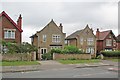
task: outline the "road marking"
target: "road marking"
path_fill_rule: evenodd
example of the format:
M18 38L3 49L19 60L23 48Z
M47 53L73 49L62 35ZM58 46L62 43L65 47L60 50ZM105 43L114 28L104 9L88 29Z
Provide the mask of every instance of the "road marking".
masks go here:
M89 74L77 75L72 76L75 77L79 77L84 76L88 76L100 74L107 74L111 72L105 72L103 73L99 73Z

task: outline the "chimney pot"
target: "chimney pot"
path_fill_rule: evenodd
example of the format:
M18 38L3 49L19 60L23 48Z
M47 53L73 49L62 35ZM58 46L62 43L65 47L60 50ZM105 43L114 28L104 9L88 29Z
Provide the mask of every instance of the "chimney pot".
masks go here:
M97 28L97 31L99 31L99 28Z
M63 27L61 22L59 27L61 31L63 31Z
M17 24L20 29L22 26L22 18L20 13L18 20L17 19Z

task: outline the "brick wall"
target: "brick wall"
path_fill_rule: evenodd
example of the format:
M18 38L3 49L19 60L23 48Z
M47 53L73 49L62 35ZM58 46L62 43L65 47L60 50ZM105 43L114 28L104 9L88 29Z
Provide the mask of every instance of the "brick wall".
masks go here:
M54 60L59 59L74 59L72 58L79 59L91 59L91 55L89 54L59 54L55 53L54 52L53 57Z

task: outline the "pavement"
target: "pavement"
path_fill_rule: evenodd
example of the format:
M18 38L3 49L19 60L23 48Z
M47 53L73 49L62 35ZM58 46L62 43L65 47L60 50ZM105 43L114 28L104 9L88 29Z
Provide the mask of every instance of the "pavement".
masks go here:
M106 60L100 60L102 61L98 63L84 64L67 64L67 65L56 62L58 61L49 60L47 61L37 61L41 64L40 65L36 65L24 66L4 66L2 67L2 71L0 72L4 73L13 72L11 73L15 72L19 72L34 71L38 71L45 70L56 69L67 68L71 68L69 67L74 68L85 68L96 67L107 66L111 66L107 69L110 71L113 71L118 72L120 69L118 67L118 62L114 62Z

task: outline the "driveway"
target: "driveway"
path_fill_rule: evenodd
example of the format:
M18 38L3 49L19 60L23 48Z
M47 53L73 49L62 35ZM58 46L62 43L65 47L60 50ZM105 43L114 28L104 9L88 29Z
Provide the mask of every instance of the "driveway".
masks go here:
M64 68L68 67L72 67L74 66L66 65L65 65L53 60L46 60L44 61L37 61L41 64L40 68L43 70L56 69Z
M40 64L44 66L45 65L54 65L54 66L58 65L62 65L62 64L56 61L52 60L47 60L43 61L37 61L41 63Z

